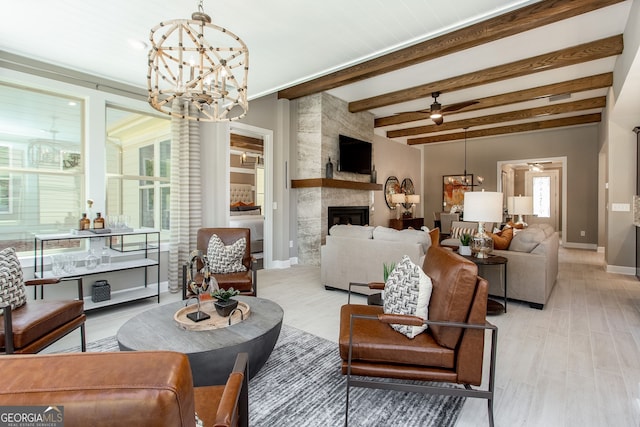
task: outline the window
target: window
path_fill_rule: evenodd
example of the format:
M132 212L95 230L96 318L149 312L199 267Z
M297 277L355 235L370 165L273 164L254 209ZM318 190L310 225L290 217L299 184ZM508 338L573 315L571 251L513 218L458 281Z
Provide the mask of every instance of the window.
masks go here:
M146 227L160 229L163 240L167 240L170 223L169 215L171 134L170 120L143 113L135 112L113 107L107 107L107 142L106 146L107 170L107 200L106 204L108 216L117 216L125 219L126 224L133 228Z
M4 172L0 174L0 215L5 214L10 214L12 210L11 201L11 174ZM10 155L8 146L0 146L0 166L6 170L8 170L10 165Z
M0 83L0 138L0 248L12 246L19 252L29 252L33 250L33 234L69 232L71 228L77 227L84 198L83 129L84 125L83 104L81 100L56 94Z
M533 213L539 218L549 218L551 214L551 202L550 198L551 190L551 177L547 176L535 176L532 178L533 190Z

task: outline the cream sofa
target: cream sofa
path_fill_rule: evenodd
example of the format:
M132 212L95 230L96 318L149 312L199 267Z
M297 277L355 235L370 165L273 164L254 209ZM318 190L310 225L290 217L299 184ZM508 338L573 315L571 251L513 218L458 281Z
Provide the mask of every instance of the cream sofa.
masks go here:
M431 239L428 232L421 230L406 229L401 231L385 227L345 225L334 225L329 231L325 244L321 248L321 283L328 289L341 289L348 290L350 282L366 283L375 282L382 282L384 278L384 264L398 263L403 255L407 255L415 263L421 266L428 248L431 244ZM380 291L371 290L367 287L359 287L353 291L369 295Z
M517 231L510 243L508 250L494 250L492 254L506 257L508 261L507 266L507 298L527 302L531 307L542 309L547 302L555 284L558 273L559 234L551 226L544 224L534 224L523 230ZM490 282L490 295L502 298L504 294L499 267L489 267L482 270L480 274Z

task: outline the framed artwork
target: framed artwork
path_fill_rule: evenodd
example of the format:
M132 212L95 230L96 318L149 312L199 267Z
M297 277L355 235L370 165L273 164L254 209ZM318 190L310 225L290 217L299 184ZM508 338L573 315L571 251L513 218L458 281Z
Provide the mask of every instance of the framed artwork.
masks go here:
M462 206L464 202L464 193L468 191L472 191L473 174L466 175L443 175L443 211L449 212L452 205L458 205Z

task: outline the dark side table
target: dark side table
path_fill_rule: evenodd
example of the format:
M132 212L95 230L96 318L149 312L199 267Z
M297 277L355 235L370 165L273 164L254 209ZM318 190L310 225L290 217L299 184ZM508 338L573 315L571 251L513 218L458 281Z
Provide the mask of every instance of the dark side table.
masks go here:
M486 266L502 266L502 275L504 294L504 306L499 302L492 299L488 299L487 304L487 314L495 315L496 314L507 313L507 266L508 258L496 255L489 255L489 258L479 258L472 256L462 256L465 258L475 263L479 268L483 268Z

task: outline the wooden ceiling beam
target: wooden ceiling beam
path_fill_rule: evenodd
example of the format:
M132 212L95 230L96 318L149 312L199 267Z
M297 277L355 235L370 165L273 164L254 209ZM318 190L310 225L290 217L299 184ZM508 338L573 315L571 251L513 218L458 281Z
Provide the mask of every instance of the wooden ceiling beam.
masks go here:
M506 64L500 65L477 71L410 88L400 90L349 103L349 112L360 112L417 99L428 97L435 91L444 92L468 88L549 70L582 63L621 54L623 49L623 35L617 35L603 39L567 48Z
M472 111L524 102L546 97L557 95L575 93L590 90L599 89L612 86L613 82L613 73L610 72L601 74L543 86L477 99L478 103L459 110L452 114ZM375 127L381 127L428 119L429 113L409 112L375 119L374 124Z
M527 119L536 118L541 116L552 115L602 108L606 107L606 96L591 98L577 101L551 104L543 106L485 116L476 117L458 121L446 122L441 125L430 125L396 130L387 132L387 138L395 138L411 136L474 127Z
M253 151L262 152L264 148L263 141L262 139L245 136L232 133L230 136L230 146L240 149L253 150Z
M540 130L577 125L596 123L601 122L601 113L594 113L585 115L549 120L527 123L475 130L467 132L467 139L514 133ZM415 145L451 141L464 139L464 132L452 133L411 139L407 140L407 145Z
M624 0L544 0L539 2L437 37L397 51L364 62L297 85L278 92L278 99L293 99L352 83L457 52L546 25L619 3Z

